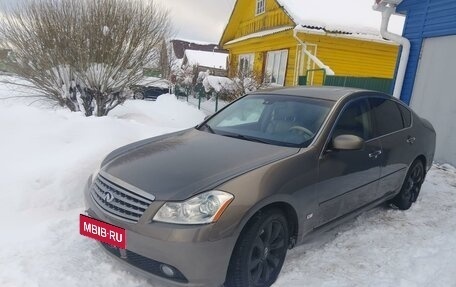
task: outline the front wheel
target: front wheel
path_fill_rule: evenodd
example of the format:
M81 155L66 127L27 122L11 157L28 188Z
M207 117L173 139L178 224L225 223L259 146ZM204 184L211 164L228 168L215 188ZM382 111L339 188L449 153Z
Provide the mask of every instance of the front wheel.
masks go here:
M408 210L411 206L417 199L419 195L421 188L423 182L425 177L425 169L423 164L421 160L415 160L412 164L406 176L405 180L403 184L400 193L396 197L392 199L391 203L396 206L401 210Z
M276 280L281 270L286 254L288 247L289 232L286 218L282 212L277 209L270 209L258 213L251 219L242 232L237 242L231 258L226 280L225 287L267 287L272 285Z

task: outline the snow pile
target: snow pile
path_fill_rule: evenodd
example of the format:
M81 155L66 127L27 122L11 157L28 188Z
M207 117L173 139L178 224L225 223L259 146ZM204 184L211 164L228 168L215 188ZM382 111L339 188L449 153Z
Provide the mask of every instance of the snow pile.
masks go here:
M206 92L215 91L215 92L228 91L234 91L236 87L235 88L235 83L230 79L226 77L208 75L204 77L203 82L202 82Z
M87 118L79 113L72 113L63 108L45 109L22 103L26 99L4 101L4 98L19 94L0 84L0 129L2 133L0 148L1 163L0 168L0 201L3 205L0 209L0 245L3 246L0 256L0 286L144 286L147 281L129 275L118 265L102 253L97 244L78 234L78 214L84 211L82 193L83 187L88 177L97 167L105 155L117 147L142 139L191 127L202 121L205 115L187 103L177 101L173 95L164 95L159 97L156 102L140 101L127 101L125 105L117 108L107 117L100 118L92 117Z
M78 216L84 210L82 194L83 187L88 177L107 153L118 147L137 140L193 126L203 119L204 114L184 102L177 101L173 95L161 95L156 102L138 101L128 101L124 106L116 108L107 118L85 117L78 113L71 113L64 109L42 109L24 103L24 99L6 101L2 99L20 93L0 84L0 129L2 133L0 144L0 203L0 244L2 248L0 255L0 287L40 286L52 287L71 286L120 286L125 287L158 285L126 271L125 267L104 253L96 242L78 234ZM393 286L409 287L420 286L454 286L456 279L456 169L448 165L434 167L428 175L418 202L407 212L382 208L378 208L367 213L310 244L299 247L289 252L281 275L275 286L307 286L311 287L368 286L388 287Z
M187 64L190 66L202 66L210 68L214 68L226 70L227 68L227 62L228 54L226 53L212 52L192 50L186 50L184 56L187 60Z
M334 31L380 36L381 13L375 11L371 8L375 1L358 0L344 1L321 1L299 0L277 0L284 7L286 11L295 22L305 27L318 27L323 28L328 31ZM404 21L403 17L393 17L391 26L393 33L402 34L402 29Z
M346 286L355 287L374 286L385 287L396 286L407 287L430 286L455 286L456 278L456 169L449 165L436 165L429 171L418 200L410 210L404 212L382 206L359 216L356 220L344 225L308 244L299 247L289 252L281 276L275 286L316 286L335 287Z

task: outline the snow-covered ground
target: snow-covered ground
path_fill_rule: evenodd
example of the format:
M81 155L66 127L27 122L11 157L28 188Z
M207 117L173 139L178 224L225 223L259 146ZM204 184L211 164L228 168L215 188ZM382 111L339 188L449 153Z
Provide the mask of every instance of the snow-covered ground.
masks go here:
M125 268L106 255L94 241L78 235L78 215L84 210L82 194L83 185L104 155L116 147L141 139L193 126L203 119L204 114L185 102L178 101L171 95L160 96L156 102L140 101L130 101L104 118L86 118L79 114L37 103L30 105L31 99L4 99L21 93L0 83L0 247L0 286L159 286L155 283L127 272ZM313 242L290 251L279 279L275 286L399 286L403 287L426 286L456 286L456 170L448 165L434 167L428 175L420 199L407 213L382 207L373 210L344 225Z

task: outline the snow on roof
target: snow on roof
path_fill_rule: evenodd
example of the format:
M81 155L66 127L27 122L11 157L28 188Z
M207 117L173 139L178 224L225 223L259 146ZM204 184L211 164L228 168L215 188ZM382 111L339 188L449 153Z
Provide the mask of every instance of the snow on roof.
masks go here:
M306 28L313 29L319 29L329 33L361 35L373 35L380 39L380 32L381 14L375 11L371 8L374 1L364 0L336 1L332 1L292 0L277 0L293 20L297 24L301 25Z
M227 42L227 43L224 44L227 45L235 43L249 39L256 38L261 38L261 37L269 35L278 33L284 31L293 29L295 27L290 26L286 26L284 27L276 28L253 33Z
M169 88L169 81L165 79L154 77L148 77L144 76L142 80L140 80L137 84L141 86L146 86L162 88Z
M227 60L228 54L224 53L212 52L192 50L185 50L185 56L189 65L197 65L212 68L223 69L227 70Z
M398 44L392 41L387 40L383 39L380 35L369 34L357 33L341 32L327 31L325 28L304 26L299 25L295 27L295 30L301 33L324 35L332 37L346 38L351 39L356 39L365 41L369 41L393 45L397 46Z
M204 41L190 39L182 38L171 38L170 41L182 41L190 43L192 43L200 45L217 45L217 43L213 43Z

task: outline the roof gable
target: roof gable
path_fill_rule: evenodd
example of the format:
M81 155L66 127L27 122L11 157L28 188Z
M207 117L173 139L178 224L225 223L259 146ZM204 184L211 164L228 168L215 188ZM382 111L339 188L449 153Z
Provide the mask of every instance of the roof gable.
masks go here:
M296 24L290 17L290 16L276 0L266 0L266 12L259 15L255 15L255 10L256 0L236 0L234 7L228 22L223 32L219 45L222 46L227 42L246 35L264 30L287 26L295 26ZM256 28L249 33L239 33L247 25L251 26ZM269 20L275 18L273 22Z

